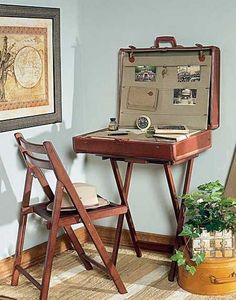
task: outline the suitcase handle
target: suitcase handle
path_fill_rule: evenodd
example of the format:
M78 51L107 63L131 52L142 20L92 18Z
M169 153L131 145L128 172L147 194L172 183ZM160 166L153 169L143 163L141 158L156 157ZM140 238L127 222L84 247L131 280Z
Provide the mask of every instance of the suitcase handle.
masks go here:
M160 48L160 43L170 43L173 48L177 47L177 43L175 38L172 36L161 36L156 38L154 46L157 48Z
M236 282L236 272L231 273L228 277L217 278L214 276L210 276L211 282L215 284L222 284L227 283Z

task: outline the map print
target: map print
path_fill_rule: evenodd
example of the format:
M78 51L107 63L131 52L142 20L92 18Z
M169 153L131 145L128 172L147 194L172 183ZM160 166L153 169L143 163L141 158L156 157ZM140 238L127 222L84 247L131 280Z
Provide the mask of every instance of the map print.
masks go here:
M47 45L47 28L34 27L0 26L0 111L21 109L48 105L49 101L48 96L48 68Z
M14 65L14 70L15 76L17 80L23 87L28 88L32 88L37 85L40 80L42 73L42 61L39 53L35 48L27 46L21 49L20 49L15 58Z

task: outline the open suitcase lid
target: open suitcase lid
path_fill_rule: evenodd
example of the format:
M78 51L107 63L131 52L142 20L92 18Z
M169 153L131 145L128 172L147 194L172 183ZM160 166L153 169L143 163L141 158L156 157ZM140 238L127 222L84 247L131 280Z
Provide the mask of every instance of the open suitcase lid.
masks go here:
M177 44L175 38L170 36L162 36L156 38L154 47L148 48L137 48L133 46L126 49L120 49L119 56L119 114L118 118L120 127L135 127L137 118L141 115L145 115L150 118L152 125L185 125L191 129L203 130L206 129L214 129L219 127L219 101L220 79L220 48L213 46L204 46L197 44L193 47L184 47ZM159 47L162 42L171 44L171 47Z

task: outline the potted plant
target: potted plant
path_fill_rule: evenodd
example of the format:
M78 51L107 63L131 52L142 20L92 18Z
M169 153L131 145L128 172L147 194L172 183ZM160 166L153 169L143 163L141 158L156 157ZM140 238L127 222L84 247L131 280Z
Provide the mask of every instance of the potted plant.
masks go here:
M177 265L193 275L197 271L197 266L204 262L206 257L235 257L235 238L234 234L236 227L236 213L235 215L236 198L224 197L224 188L222 184L218 181L211 182L198 186L197 191L181 196L184 206L186 209L186 220L179 236L185 237L185 244L183 248L178 249L171 259L177 262Z

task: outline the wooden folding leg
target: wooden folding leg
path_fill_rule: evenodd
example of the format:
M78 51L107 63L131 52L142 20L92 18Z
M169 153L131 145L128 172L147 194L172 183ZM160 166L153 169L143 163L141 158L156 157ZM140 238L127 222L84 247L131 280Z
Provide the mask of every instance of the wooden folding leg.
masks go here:
M125 214L128 225L131 238L137 257L141 257L142 255L140 248L139 248L137 236L135 228L129 208L128 203L128 194L129 190L132 171L133 167L133 163L128 161L127 166L125 178L124 185L123 184L117 162L115 159L110 159L112 167L112 168L116 182L121 201L124 204L128 207L128 210L126 214Z
M42 279L41 289L40 296L40 300L47 300L50 280L53 261L53 259L55 252L57 235L58 229L58 225L60 216L60 212L62 199L64 186L58 181L57 184L55 196L56 199L54 203L55 203L52 214L52 223L49 235L47 248Z
M176 220L178 220L179 212L179 204L176 190L175 186L174 179L171 167L172 166L167 163L163 165L165 166L164 167L167 180L169 189L172 202L176 218Z
M55 251L57 234L58 229L56 225L52 227L52 228L50 231L46 255L44 266L41 289L40 296L40 300L46 300L48 296L49 286L51 274L53 259Z
M11 285L13 286L17 286L18 285L19 277L20 274L17 268L18 265L21 265L22 254L24 241L25 235L26 226L27 220L27 215L25 215L21 214L19 223L18 236L17 241L17 245L15 255L13 270L11 281Z
M73 230L71 227L71 226L64 227L64 228L71 242L74 247L74 248L78 254L86 269L89 270L93 269L92 265L87 261L85 257L85 253L82 247Z
M179 236L179 234L182 230L183 225L184 221L184 212L185 210L182 201L180 207L178 201L173 177L172 172L170 165L164 165L167 179L171 196L172 201L177 221L177 225L176 236L175 240L174 251L180 247L181 243L181 239ZM184 184L183 193L184 194L188 193L189 191L190 184L192 173L194 159L190 159L187 163L187 168L186 168ZM169 281L173 281L176 273L176 269L177 267L176 262L172 261L170 271L168 275L168 277ZM182 237L183 243L185 243L185 239L183 238Z
M119 215L116 228L115 240L114 243L112 255L112 260L114 264L115 265L116 265L118 253L122 231L124 217L123 213L122 215Z
M24 190L22 204L22 210L20 216L18 234L17 239L15 256L13 270L11 282L11 285L15 286L18 285L19 277L19 271L17 268L17 266L21 265L22 254L25 235L27 219L27 213L24 213L23 209L28 207L30 199L31 191L32 186L33 176L30 169L29 170L28 168L26 177Z
M86 228L103 262L105 266L105 268L101 268L109 274L118 290L121 294L127 293L127 291L114 264L111 258L107 252L103 244L101 239L98 234L93 224L89 223L85 220L83 220ZM100 265L91 259L90 260L94 263L101 267Z

